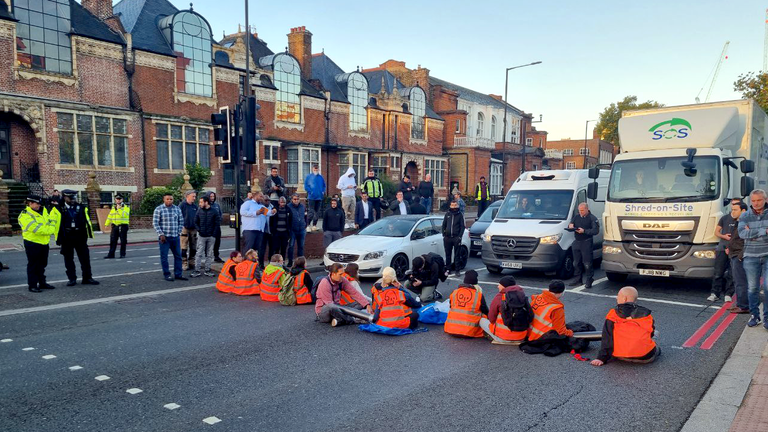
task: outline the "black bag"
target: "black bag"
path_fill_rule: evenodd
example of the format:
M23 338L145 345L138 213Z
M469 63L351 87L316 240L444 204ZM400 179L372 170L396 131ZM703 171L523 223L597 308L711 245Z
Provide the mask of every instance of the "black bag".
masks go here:
M596 331L595 327L589 323L580 321L575 321L570 323L566 323L566 328L575 332L579 332ZM570 337L569 341L572 351L573 349L576 353L580 353L586 351L589 347L590 340Z
M445 282L448 277L446 270L446 266L445 261L441 255L431 252L422 257L429 256L433 263L437 263L439 267L439 271L438 272L440 281Z
M528 329L533 319L533 312L525 294L517 295L514 293L504 293L504 299L500 305L502 319L505 325L512 331L524 331Z

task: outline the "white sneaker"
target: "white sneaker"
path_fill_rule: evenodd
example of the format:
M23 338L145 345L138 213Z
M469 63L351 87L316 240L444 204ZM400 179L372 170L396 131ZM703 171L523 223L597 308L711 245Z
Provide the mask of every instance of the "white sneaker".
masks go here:
M307 234L308 233L311 233L313 231L312 227L308 226L306 229Z
M334 318L334 319L331 320L331 325L332 327L336 327L338 324L338 320Z
M727 296L724 297L724 302L727 303L732 302L732 298L733 297L725 295Z
M708 301L713 302L719 299L718 298L715 294L710 294L710 296L705 300Z

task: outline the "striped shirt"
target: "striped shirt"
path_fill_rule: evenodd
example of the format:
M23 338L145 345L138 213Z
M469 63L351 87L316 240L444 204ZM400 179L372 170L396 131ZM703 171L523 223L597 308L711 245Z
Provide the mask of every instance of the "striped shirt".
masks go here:
M153 214L153 226L159 236L174 237L180 236L184 222L184 219L181 211L179 207L175 205L167 206L163 204L157 206Z
M760 257L768 255L768 212L765 208L759 216L751 206L746 213L740 216L738 223L738 229L739 237L744 239L744 257Z

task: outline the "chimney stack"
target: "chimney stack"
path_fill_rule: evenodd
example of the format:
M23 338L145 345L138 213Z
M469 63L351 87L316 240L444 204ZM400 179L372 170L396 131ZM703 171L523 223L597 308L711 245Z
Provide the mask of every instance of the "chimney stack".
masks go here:
M312 75L311 71L312 55L312 42L311 44L312 33L307 30L305 26L292 28L288 35L289 53L294 56L298 60L301 70L301 77L309 81Z
M82 6L93 14L101 20L103 21L113 16L114 15L113 10L112 0L82 0Z

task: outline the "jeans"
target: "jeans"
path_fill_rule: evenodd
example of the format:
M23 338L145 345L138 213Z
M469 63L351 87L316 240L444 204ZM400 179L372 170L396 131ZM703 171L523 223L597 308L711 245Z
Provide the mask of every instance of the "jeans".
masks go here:
M573 242L572 247L573 254L574 276L580 283L582 279L582 270L580 264L583 264L584 270L586 277L585 285L588 287L592 286L594 272L593 263L593 242L591 238L588 240L577 240Z
M242 252L243 256L248 250L252 249L258 252L259 265L263 268L263 263L266 246L266 242L264 240L264 232L257 230L246 230L242 232L245 239L245 244Z
M198 236L197 245L197 250L200 252L201 256L199 256L196 262L195 270L199 272L203 270L207 272L211 271L211 265L213 258L213 249L215 242L215 236L207 237ZM203 266L203 260L205 260L205 264Z
M294 256L294 247L296 244L296 257L304 256L304 249L306 233L306 229L299 230L291 230L291 235L287 252L288 257L285 259L289 262L293 262Z
M375 213L375 220L379 220L381 217L381 199L379 198L369 198L370 203L371 201L371 206L373 209ZM374 220L373 218L370 219Z
M422 200L421 202L427 210L427 215L432 214L432 197L425 197L427 198L422 198Z
M174 258L174 274L177 278L182 276L182 264L180 240L179 237L166 237L165 243L159 242L161 264L164 276L169 278L171 275L168 260L168 255L169 249L172 253Z
M743 309L749 309L749 307L747 277L743 266L743 262L737 257L732 257L730 266L736 297L736 306Z
M759 318L760 300L760 283L761 275L768 276L768 256L760 257L744 257L743 262L743 266L747 277L749 306L750 314ZM768 300L768 285L763 281L762 287ZM764 319L768 319L768 309L764 308Z
M317 225L317 222L321 214L322 204L322 200L308 200L308 208L307 206L308 214L308 225L315 226Z
M324 249L327 249L330 244L339 239L342 238L342 233L339 231L324 231L323 234L323 243Z
M422 284L417 287L412 285L411 281L409 280L403 284L404 289L408 291L414 299L418 296L422 303L432 302L436 300L435 295L436 289L436 285L431 285L427 286Z
M728 271L729 267L729 260L728 256L725 252L725 250L717 250L714 267L715 272L711 292L718 297L724 295L731 296L734 292L734 286L731 272Z

